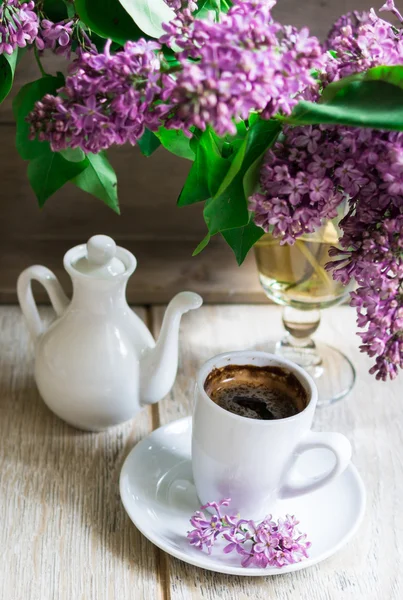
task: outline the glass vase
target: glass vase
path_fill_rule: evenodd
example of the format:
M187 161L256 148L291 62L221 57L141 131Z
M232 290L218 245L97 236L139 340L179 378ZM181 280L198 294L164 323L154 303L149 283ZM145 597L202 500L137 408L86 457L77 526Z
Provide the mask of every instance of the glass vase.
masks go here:
M325 266L331 259L328 254L330 247L337 246L340 233L338 223L341 218L340 214L336 219L325 222L323 226L311 234L304 235L297 239L294 245L282 244L270 234L266 234L253 246L261 284L267 296L276 303L284 306L283 315L283 324L287 333L276 345L276 352L306 369L314 379L318 387L319 395L318 405L327 405L344 397L352 389L355 379L355 370L351 362L341 351L326 344L316 343L312 336L320 325L321 310L341 303L346 300L354 285L343 286L340 282L336 282Z

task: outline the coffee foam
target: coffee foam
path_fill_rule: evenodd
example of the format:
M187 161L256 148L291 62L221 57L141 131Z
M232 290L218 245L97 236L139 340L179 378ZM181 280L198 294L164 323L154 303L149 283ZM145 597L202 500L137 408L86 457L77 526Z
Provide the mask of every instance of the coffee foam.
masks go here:
M214 400L218 405L232 413L249 418L268 420L285 418L293 415L297 413L297 409L291 398L276 390L272 390L266 387L260 387L252 388L246 385L235 385L230 387L222 388L216 392Z
M288 417L302 411L306 406L308 401L306 391L296 376L288 370L281 367L259 367L252 365L228 365L211 371L206 380L204 387L206 392L213 401L225 410L243 417L265 420L280 419Z

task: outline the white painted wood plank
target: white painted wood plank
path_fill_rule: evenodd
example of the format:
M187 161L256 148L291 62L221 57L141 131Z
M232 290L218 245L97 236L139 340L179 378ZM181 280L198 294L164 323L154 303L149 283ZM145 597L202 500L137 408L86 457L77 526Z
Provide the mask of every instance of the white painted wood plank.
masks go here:
M354 451L353 459L365 482L368 494L368 503L365 521L355 538L334 557L315 567L293 574L270 578L247 579L210 573L187 565L178 560L168 557L171 600L234 600L268 600L373 600L380 598L399 600L403 597L403 520L400 501L403 496L402 420L403 412L403 374L393 383L377 382L367 373L372 361L358 351L359 340L355 333L355 311L348 307L338 307L324 311L322 324L316 338L336 345L346 353L355 365L358 375L355 389L345 400L318 412L315 421L315 429L340 431L347 435L353 443ZM159 405L159 419L162 424L191 413L194 379L197 368L207 359L220 352L250 347L271 350L274 342L283 334L281 323L281 308L273 306L204 306L185 316L181 325L179 374L173 391ZM164 310L159 306L153 310L154 331L158 332Z
M0 498L0 600L155 600L163 597L158 567L157 549L143 537L131 523L120 502L118 479L123 460L134 444L151 430L151 411L144 410L131 422L99 434L84 433L66 425L49 411L40 398L33 379L33 351L20 311L17 307L1 307L0 312ZM41 309L45 318L51 315L50 309ZM144 317L145 311L141 309L137 313Z

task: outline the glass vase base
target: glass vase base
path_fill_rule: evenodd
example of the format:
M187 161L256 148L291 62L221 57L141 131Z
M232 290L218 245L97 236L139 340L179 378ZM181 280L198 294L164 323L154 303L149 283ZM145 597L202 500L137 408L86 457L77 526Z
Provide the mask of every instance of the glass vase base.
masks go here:
M318 407L327 406L342 399L350 392L354 385L356 377L356 371L350 360L339 350L331 346L319 342L311 347L300 347L287 344L284 339L276 345L276 354L294 362L305 369L313 378L318 389Z

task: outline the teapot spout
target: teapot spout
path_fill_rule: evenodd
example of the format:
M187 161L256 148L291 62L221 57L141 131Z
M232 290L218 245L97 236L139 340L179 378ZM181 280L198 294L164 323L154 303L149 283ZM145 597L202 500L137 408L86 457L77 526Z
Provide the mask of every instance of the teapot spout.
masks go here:
M155 347L147 350L142 358L140 370L141 376L141 401L142 405L156 403L169 393L175 381L178 365L179 328L182 315L190 310L199 308L203 302L202 298L197 294L192 292L181 292L172 299L167 308L164 317L159 337Z

